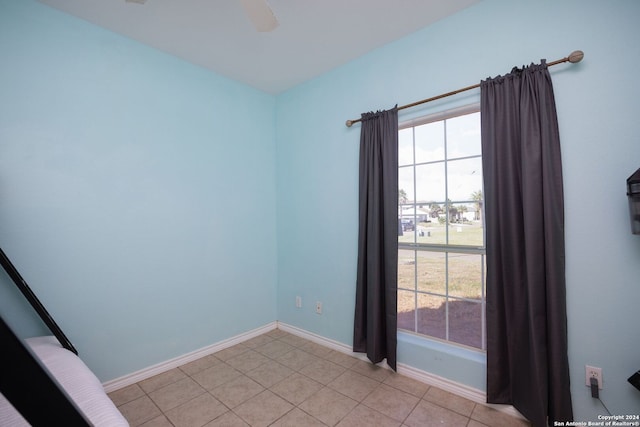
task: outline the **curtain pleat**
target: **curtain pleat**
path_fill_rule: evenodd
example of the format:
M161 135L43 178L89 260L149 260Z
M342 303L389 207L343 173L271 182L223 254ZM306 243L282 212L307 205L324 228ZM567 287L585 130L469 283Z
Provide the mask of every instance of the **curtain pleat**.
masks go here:
M359 227L356 296L353 345L353 351L365 353L372 363L378 363L385 359L388 365L396 371L397 293L397 268L398 246L397 242L398 210L398 121L397 108L386 111L363 114L361 127L359 177Z
M487 293L487 399L489 403L512 404L536 426L553 425L553 421L568 421L573 419L569 382L565 280L563 187L559 133L551 78L544 60L542 64L514 70L506 76L486 80L481 83L481 118L486 224Z

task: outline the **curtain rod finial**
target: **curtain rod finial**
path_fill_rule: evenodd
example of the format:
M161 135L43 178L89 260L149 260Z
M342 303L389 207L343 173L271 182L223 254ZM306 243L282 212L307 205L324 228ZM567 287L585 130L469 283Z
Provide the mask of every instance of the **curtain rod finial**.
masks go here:
M571 53L568 58L568 61L572 63L577 63L581 61L584 57L584 55L583 51L577 50Z
M351 127L353 125L353 121L351 120L347 120L345 124L346 124L347 127Z

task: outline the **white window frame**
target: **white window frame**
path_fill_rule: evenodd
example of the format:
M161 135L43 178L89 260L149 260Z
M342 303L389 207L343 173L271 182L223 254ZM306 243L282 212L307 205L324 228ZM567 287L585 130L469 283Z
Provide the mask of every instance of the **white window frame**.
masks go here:
M398 242L398 251L415 251L416 260L420 251L427 251L445 254L445 274L446 280L444 294L419 290L417 286L418 280L418 267L416 262L414 270L414 285L413 289L398 287L398 291L406 291L414 293L415 308L414 329L410 330L398 328L401 331L426 337L430 339L441 340L443 339L418 332L418 295L422 294L445 298L446 303L445 314L445 342L452 345L461 346L475 350L486 351L486 246L472 246L462 245ZM482 264L481 275L481 296L480 301L449 295L449 271L448 254L475 254L480 255ZM481 304L481 348L470 346L449 340L449 300L462 300ZM480 103L476 103L436 113L399 123L399 131L422 125L446 120L480 111ZM445 154L444 162L445 168L445 200L448 200L446 167L448 162L465 158L448 159ZM485 229L484 197L481 204L481 215L483 234ZM448 237L450 216L448 210L450 205L446 204L446 222L445 229ZM414 198L413 202L414 212L418 204ZM416 178L414 172L414 188L416 188ZM404 167L408 167L410 165L400 165L399 170ZM413 162L413 167L416 167L415 156ZM469 158L475 158L482 156L470 156ZM399 201L399 212L402 206ZM484 234L482 242L486 241ZM414 141L414 154L415 152L415 139ZM446 139L445 141L445 152L446 154ZM469 201L457 201L465 203ZM412 205L408 203L403 206Z

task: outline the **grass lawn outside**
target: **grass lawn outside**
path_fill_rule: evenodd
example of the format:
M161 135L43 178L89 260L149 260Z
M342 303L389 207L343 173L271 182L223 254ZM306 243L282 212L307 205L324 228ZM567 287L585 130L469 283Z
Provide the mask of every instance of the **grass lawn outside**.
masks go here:
M449 340L477 348L482 348L483 291L482 286L484 275L484 258L483 254L449 252L449 253L407 249L400 249L398 260L398 327L442 339L447 339L447 326L448 328ZM415 231L406 231L403 236L399 236L399 243L429 243L439 245L445 245L447 230L443 224L433 223L419 223ZM483 230L480 223L472 224L449 225L449 243L455 245L468 245L478 247L483 245Z

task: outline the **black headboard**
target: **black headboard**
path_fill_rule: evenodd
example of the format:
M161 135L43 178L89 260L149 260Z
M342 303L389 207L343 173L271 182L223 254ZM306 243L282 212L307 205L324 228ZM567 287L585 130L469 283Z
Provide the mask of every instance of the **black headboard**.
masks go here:
M32 353L15 334L0 315L0 342L2 346L3 362L4 366L0 381L0 391L13 406L32 426L64 425L69 426L90 426L91 424L84 416L73 402Z
M37 313L49 329L55 336L63 347L71 351L77 355L77 351L39 300L15 267L1 248L0 249L0 263L18 288L36 311Z

